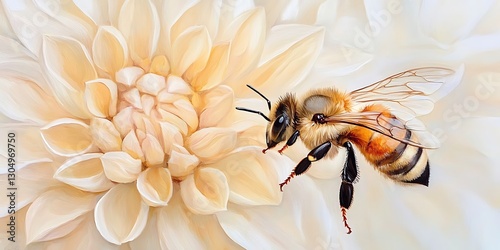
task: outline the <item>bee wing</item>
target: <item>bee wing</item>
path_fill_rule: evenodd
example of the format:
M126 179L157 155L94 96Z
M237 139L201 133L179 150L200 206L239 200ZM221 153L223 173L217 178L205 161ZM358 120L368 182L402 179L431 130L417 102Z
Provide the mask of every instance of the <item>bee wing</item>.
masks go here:
M347 113L326 117L325 121L330 124L341 123L354 125L363 127L385 135L396 140L413 146L432 149L439 147L439 141L432 134L428 133L422 124L409 124L409 122L401 120L395 116L390 116L390 117L383 113L368 111L370 112ZM417 141L405 138L408 130L416 134L420 141Z
M463 71L463 64L456 72L452 69L437 67L427 67L412 69L390 76L382 80L365 87L353 91L349 94L354 102L362 104L375 103L379 102L396 112L402 112L403 115L407 114L411 115L406 120L413 118L413 117L429 113L434 108L434 101L430 96L440 89L440 92L449 92L458 84L457 80L461 78ZM441 88L446 82L447 88Z

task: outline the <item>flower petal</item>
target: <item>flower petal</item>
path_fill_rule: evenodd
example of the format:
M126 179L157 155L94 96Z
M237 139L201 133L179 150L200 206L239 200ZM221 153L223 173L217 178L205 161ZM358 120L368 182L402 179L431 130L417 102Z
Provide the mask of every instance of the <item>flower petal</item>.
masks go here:
M118 29L112 26L100 26L94 39L92 48L93 58L95 65L105 72L114 77L115 73L116 72L128 64L128 49L127 44L125 39Z
M170 72L170 64L166 56L162 55L160 55L154 57L152 62L151 63L150 73L151 73L167 77Z
M119 133L114 126L112 122L106 119L100 118L93 118L90 123L90 132L91 132L94 144L98 147L104 152L113 151L118 151L122 148L121 143L122 145L122 140Z
M191 154L183 147L174 143L172 146L172 151L170 152L170 156L168 162L168 167L172 176L177 177L183 177L193 173L194 168L199 165L200 161L196 156Z
M172 68L172 74L179 76L185 76L186 79L192 80L196 74L200 72L205 66L211 50L211 42L210 37L206 28L202 26L195 26L187 28L173 43Z
M116 84L112 81L108 79L98 79L86 82L85 97L88 109L94 116L103 118L110 117L114 116L116 114L117 102L117 88Z
M264 41L266 37L266 29L265 12L263 8L255 8L243 13L232 22L228 30L222 37L221 40L227 40L231 41L228 68L227 72L230 73L230 77L234 80L250 69L256 66L261 55L264 45Z
M146 134L146 138L143 140L141 144L142 150L144 154L145 160L145 164L148 166L152 166L157 165L163 163L165 156L165 154L158 139L150 134Z
M230 190L229 200L234 203L245 205L275 205L280 203L282 193L277 185L283 180L279 179L277 169L286 170L292 168L293 162L282 157L276 152L269 152L264 155L259 147L243 147L238 150L229 154L215 163L205 165L211 167L221 170L227 178Z
M333 219L332 218L319 188L306 176L301 176L292 181L293 185L289 185L284 193L283 201L278 206L271 206L249 207L229 204L228 211L216 214L219 221L222 227L229 237L245 249L323 249L329 249L332 235L332 224L328 222Z
M117 82L122 84L126 86L126 87L135 86L137 80L144 74L144 70L140 67L130 66L131 67L127 67L123 68L117 72L115 76Z
M94 214L96 225L98 230L105 239L111 243L119 245L133 240L139 236L145 227L147 222L148 216L149 206L144 203L134 184L119 184L110 190L100 199L95 208Z
M58 169L54 175L54 178L69 185L73 186L84 191L95 192L101 192L109 189L114 185L106 176L103 170L102 164L100 160L102 153L93 153L91 154L86 154L72 158L67 161Z
M144 161L144 154L143 152L137 136L134 130L131 130L125 137L123 140L122 146L122 150L130 155L134 158L137 159L141 159L141 161Z
M141 234L134 240L129 243L131 250L140 249L161 249L159 233L157 228L158 214L157 210L153 208L148 215L150 216L148 220L145 228Z
M165 77L151 73L148 73L139 78L137 82L137 87L141 92L149 94L156 96L166 85L166 81Z
M226 210L226 208L229 196L229 189L226 177L222 171L212 168L202 168L195 172L194 174L187 176L187 178L180 183L181 193L182 198L185 204L190 211L196 214L211 214Z
M192 152L203 161L208 161L219 156L223 156L227 153L233 150L236 145L237 135L235 131L231 129L211 127L212 128L207 128L201 129L197 131L189 137L186 143L191 151Z
M206 104L200 115L199 127L202 128L217 126L220 121L227 116L229 112L233 109L234 104L234 94L231 88L226 86L219 86L203 93L202 98L202 102Z
M267 55L261 60L262 66L247 75L243 82L249 82L255 87L261 86L266 89L266 92L277 93L282 93L284 88L291 89L301 81L308 74L314 63L322 47L323 41L324 30L321 28L298 25L280 25L272 28L270 36L266 42L267 47L280 41L287 46L282 46L278 47L273 51L264 50L263 55ZM234 90L237 93L242 90L245 86L239 83L231 82Z
M159 105L163 110L175 115L183 120L189 127L191 131L193 131L197 129L198 125L198 115L191 102L188 100L181 98L182 99L178 99L171 104L161 104ZM181 127L179 127L181 130L182 131Z
M169 205L158 210L158 217L157 224L160 241L162 249L235 249L242 249L236 244L225 234L217 220L215 215L202 215L192 214L184 205L179 194L178 190L176 190Z
M209 58L205 67L199 74L197 74L191 82L191 85L197 90L203 91L211 88L221 83L224 79L226 75L227 70L229 61L230 48L230 44L226 42L226 43L215 45L212 49Z
M137 180L137 190L141 195L144 202L150 206L156 207L159 206L166 206L172 196L173 190L173 185L170 173L168 169L160 167L152 167L154 168L149 168L145 171L142 172Z
M97 78L97 74L93 66L89 53L79 41L66 37L48 36L44 36L43 45L43 61L47 68L47 72L51 79L50 83L54 94L67 110L74 115L84 119L89 117L82 94L84 90L86 82Z
M43 140L48 148L54 153L58 155L69 157L77 155L91 151L93 145L91 133L88 125L78 120L67 118L63 118L54 121L48 124L40 130Z
M172 94L187 95L191 95L193 91L191 89L190 85L180 77L174 75L170 75L167 80L166 84L166 88L162 91L165 94Z
M142 166L141 161L133 158L128 154L121 151L115 152L107 152L100 158L101 160L104 171L108 179L115 182L122 183L127 183L135 181L139 175L141 171Z
M173 144L177 144L181 146L183 146L183 141L184 141L181 133L179 129L175 126L167 122L159 122L159 123L161 130L161 137L163 145L164 151L165 153L170 155L170 153L172 150Z
M2 105L0 105L0 113L14 120L29 123L45 124L47 122L63 117L71 116L60 107L56 100L46 93L36 84L32 82L14 78L5 79L0 77L0 100L2 100ZM28 67L23 70L30 70Z
M50 240L62 237L70 233L80 224L83 219L83 215L93 209L97 200L96 195L65 187L60 188L48 191L38 197L29 208L26 217L27 243Z
M126 0L124 3L120 11L119 21L118 25L119 29L126 39L130 50L130 55L135 64L143 68L149 67L153 53L155 52L160 32L159 18L155 7L152 2L148 0L146 3L136 0Z

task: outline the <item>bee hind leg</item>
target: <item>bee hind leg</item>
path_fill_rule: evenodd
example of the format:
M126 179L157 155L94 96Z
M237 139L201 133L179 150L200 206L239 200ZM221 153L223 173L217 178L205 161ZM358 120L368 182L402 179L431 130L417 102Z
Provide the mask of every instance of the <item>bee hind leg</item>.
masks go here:
M344 225L348 231L347 234L350 234L352 231L350 227L347 222L347 218L346 214L352 202L354 190L353 184L358 180L358 168L354 152L352 145L348 140L343 145L347 150L347 158L343 168L341 176L342 180L341 186L340 188L339 197L342 215Z
M284 185L288 184L292 178L303 173L310 167L312 161L313 162L322 159L330 149L332 145L333 144L329 141L328 141L321 144L315 148L311 150L305 158L299 162L299 163L294 169L284 182L283 182L279 184L281 192L282 191L284 191L282 189Z

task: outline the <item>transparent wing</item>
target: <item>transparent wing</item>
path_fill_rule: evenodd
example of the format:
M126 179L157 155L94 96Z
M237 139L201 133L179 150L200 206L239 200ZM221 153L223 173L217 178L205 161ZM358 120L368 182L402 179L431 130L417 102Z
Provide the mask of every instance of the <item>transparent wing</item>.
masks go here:
M355 125L367 128L371 130L382 134L404 143L415 146L430 149L439 147L439 141L431 134L427 132L425 128L421 123L411 124L396 117L396 116L385 113L376 112L368 111L370 112L346 113L328 117L324 119L327 123L332 124L339 123ZM406 138L406 132L409 130L419 138L419 142Z
M457 77L461 78L461 74L455 74L455 71L451 69L438 67L425 67L408 70L388 77L371 85L355 90L350 93L351 99L357 103L366 105L370 103L381 103L391 109L391 111L406 113L411 116L404 120L408 120L413 117L429 113L434 108L434 101L430 96L439 89L444 92L449 91L456 86L455 82ZM458 71L463 72L463 65ZM441 88L446 84L448 88Z

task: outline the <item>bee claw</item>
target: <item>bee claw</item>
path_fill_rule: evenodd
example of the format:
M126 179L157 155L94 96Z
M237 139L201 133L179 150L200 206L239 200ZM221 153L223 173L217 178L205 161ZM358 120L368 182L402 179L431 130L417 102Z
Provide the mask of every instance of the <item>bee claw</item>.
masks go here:
M281 154L283 154L283 152L288 146L289 145L285 145L279 150L277 151Z
M293 177L295 177L295 172L292 172L287 178L285 181L279 184L280 188L280 189L283 193L283 189L282 191L284 185L288 184Z

